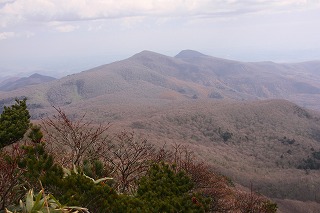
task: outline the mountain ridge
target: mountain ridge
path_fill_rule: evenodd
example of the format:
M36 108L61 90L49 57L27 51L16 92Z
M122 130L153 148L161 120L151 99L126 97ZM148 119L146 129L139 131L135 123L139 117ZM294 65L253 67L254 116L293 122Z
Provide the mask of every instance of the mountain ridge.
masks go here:
M38 73L34 73L28 77L24 77L11 80L6 82L2 82L0 85L0 91L10 91L22 88L27 86L39 84L56 80L56 78L39 74Z
M320 109L320 73L316 71L319 64L315 62L299 64L279 64L271 62L241 62L216 58L191 50L180 51L180 58L172 57L149 51L143 51L123 60L103 65L75 74L70 75L41 86L43 101L47 105L64 105L81 100L114 93L124 96L128 94L133 98L147 97L159 99L166 97L170 99L187 99L198 98L242 100L277 98L288 100L312 109ZM3 93L3 97L8 97L11 93ZM24 97L29 92L25 90ZM31 102L34 97L29 97ZM37 90L38 87L31 86ZM183 59L183 55L188 56Z
M320 152L320 106L318 62L298 64L279 64L271 62L240 62L212 57L188 50L176 58L148 51L143 51L123 60L103 65L42 84L32 85L7 92L0 92L0 106L9 104L16 98L28 97L28 105L33 119L42 119L54 113L53 106L63 109L73 120L85 114L91 120L97 123L112 123L112 131L118 132L126 129L145 136L149 141L159 146L180 143L189 146L203 160L215 166L219 172L225 174L248 188L251 182L254 190L274 198L319 201L314 198L320 196L319 192L313 189L320 187L320 171L308 168L310 160L320 164L318 160L313 158L314 154Z

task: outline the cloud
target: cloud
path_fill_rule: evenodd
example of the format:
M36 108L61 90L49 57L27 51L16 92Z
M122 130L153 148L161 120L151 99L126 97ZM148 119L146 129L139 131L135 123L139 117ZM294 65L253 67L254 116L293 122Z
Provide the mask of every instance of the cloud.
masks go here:
M20 33L12 32L0 32L0 42L1 40L5 40L9 39L22 37L29 38L33 37L35 34L32 32L27 31L25 32L18 32Z
M22 35L26 37L26 38L30 38L34 36L35 34L35 33L27 31L27 32L22 33Z
M209 16L213 17L226 16L232 16L264 11L277 11L319 7L320 1L308 0L245 0L247 1L239 0L174 0L176 1L168 0L104 0L106 1L98 0L22 0L0 0L0 18L2 27L12 24L23 22L30 22L77 21L103 19L126 18L130 17L153 16L185 17L192 16Z
M16 37L16 34L13 32L4 32L0 33L0 40L5 40L11 38Z
M0 0L0 6L3 4L10 3L8 2L13 2L15 0Z
M56 29L57 31L62 32L71 32L77 29L78 28L77 26L69 25L60 25L62 26L57 26Z
M49 22L48 25L49 27L53 27L56 31L61 32L67 33L68 32L72 32L79 28L79 26L68 24L63 24L63 22Z

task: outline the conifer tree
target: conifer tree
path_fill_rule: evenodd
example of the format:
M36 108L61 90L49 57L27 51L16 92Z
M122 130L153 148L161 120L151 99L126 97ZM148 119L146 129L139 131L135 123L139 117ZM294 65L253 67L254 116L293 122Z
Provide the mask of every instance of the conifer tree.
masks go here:
M6 146L14 143L18 141L23 138L24 135L29 128L30 126L30 115L28 109L27 111L26 99L20 100L16 99L16 103L13 105L9 107L4 106L4 110L0 116L0 149Z
M204 199L201 195L192 193L193 185L189 177L183 172L177 172L177 173L166 164L162 163L163 164L155 164L151 167L146 176L142 177L139 182L139 186L137 192L137 198L145 202L148 208L148 212L204 212L207 210L208 204L207 205L208 200Z

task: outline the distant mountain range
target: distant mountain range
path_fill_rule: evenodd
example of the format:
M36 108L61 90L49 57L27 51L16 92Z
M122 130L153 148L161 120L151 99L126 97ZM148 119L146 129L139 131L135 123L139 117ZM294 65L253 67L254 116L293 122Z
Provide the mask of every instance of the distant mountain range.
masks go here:
M37 75L15 81L1 86L0 90L5 91L21 88L25 85L29 85L41 82L51 82L30 88L23 91L3 94L4 97L18 94L28 96L31 102L47 106L54 105L62 106L99 97L117 96L117 98L132 99L150 98L160 100L205 99L244 100L277 98L290 100L302 106L314 109L320 109L320 61L286 64L279 64L271 62L240 62L212 57L192 50L184 50L174 57L171 57L148 51L144 51L124 60L101 66L76 74L70 75L58 80L48 77ZM41 100L35 100L35 90L37 97L42 96Z
M180 143L187 145L203 160L215 166L217 169L243 185L252 187L256 190L273 198L285 199L284 198L314 201L313 205L320 209L319 200L320 170L310 168L320 165L320 111L320 78L320 60L300 63L242 62L212 57L192 50L184 50L174 57L167 56L148 51L143 51L127 59L98 67L58 79L51 79L36 85L17 83L20 79L11 84L21 85L12 90L7 87L6 91L0 91L0 107L12 102L16 98L27 97L30 111L34 119L50 116L54 112L52 105L63 108L73 119L86 113L87 118L98 123L112 123L112 131L132 130L147 137L149 141L158 145ZM276 200L284 206L302 205L300 201Z
M0 91L10 91L25 87L30 85L34 85L52 81L56 79L55 78L47 76L41 75L36 73L28 77L18 78L20 77L13 77L0 82Z

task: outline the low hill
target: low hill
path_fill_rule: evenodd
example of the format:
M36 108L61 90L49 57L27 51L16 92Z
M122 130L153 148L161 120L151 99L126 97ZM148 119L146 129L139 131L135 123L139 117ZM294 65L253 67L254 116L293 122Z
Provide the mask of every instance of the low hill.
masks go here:
M19 77L2 77L4 78L0 78L0 86L4 85L10 82L13 82L21 78Z
M190 101L174 105L170 104L163 108L152 111L143 110L145 116L132 117L126 126L149 137L156 143L173 143L177 142L188 144L202 159L215 165L221 171L248 187L251 181L255 189L271 197L307 200L313 200L320 195L316 189L320 187L320 170L313 168L309 161L320 165L316 155L320 152L319 136L320 132L320 114L306 110L289 102L281 100L271 100L269 101L256 101L248 103L224 102L212 102Z
M204 100L194 99L182 101L171 101L159 104L150 100L150 103L126 100L105 104L105 100L98 98L92 99L95 107L85 102L81 102L63 107L72 118L86 113L87 119L99 122L111 122L112 126L111 131L119 132L124 129L131 130L159 146L169 146L175 143L180 143L186 145L194 151L199 158L214 166L216 170L228 176L236 182L270 197L278 199L291 199L297 210L306 205L296 200L313 202L313 208L319 208L318 202L320 182L320 160L317 155L320 151L320 114L315 111L308 110L286 100L271 100L242 102L219 100ZM289 209L285 200L282 205L284 209ZM116 100L114 96L111 100Z
M36 73L28 77L18 78L17 79L13 78L7 80L3 82L1 82L0 87L0 91L10 91L25 87L30 85L34 85L52 81L56 79L55 78L47 76L41 75Z

